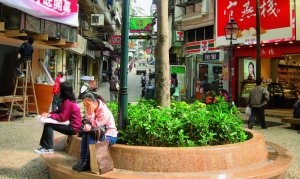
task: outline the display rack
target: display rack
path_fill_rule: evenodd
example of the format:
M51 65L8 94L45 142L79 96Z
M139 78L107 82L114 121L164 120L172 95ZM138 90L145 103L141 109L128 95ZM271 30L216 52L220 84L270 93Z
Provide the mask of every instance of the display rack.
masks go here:
M268 90L270 94L270 101L267 103L272 106L269 107L276 108L292 108L293 106L293 105L297 99L296 91L294 85L289 83L272 83L268 86Z
M278 72L277 78L277 82L280 83L290 83L294 84L295 89L299 92L300 90L300 65L298 61L290 60L284 60L282 59L278 61L278 68L277 72Z

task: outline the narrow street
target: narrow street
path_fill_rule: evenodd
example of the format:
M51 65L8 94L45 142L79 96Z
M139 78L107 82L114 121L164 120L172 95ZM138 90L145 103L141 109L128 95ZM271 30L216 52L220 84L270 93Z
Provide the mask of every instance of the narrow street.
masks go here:
M141 77L141 75L136 75L136 72L134 67L131 72L128 72L128 102L135 102L139 100L140 98L142 89L140 81ZM106 101L110 101L109 82L101 82L100 86L97 90L97 93L103 97Z

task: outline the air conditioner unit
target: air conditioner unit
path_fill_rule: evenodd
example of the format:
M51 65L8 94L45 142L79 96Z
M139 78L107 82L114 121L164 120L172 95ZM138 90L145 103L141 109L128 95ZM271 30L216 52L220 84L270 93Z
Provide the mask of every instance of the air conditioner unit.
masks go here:
M209 2L206 2L209 0L204 0L202 1L201 14L203 15L207 15L209 12Z
M104 15L102 14L91 14L91 26L103 26L104 24Z
M82 20L81 22L81 26L83 30L89 30L89 24L86 20Z

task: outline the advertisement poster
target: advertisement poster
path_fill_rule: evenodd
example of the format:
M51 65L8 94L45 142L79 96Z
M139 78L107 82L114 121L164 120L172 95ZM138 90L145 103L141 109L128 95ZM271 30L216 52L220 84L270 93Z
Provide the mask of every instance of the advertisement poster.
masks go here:
M130 20L130 32L133 33L152 32L151 31L153 30L154 22L154 18L152 17L131 17Z
M251 79L255 80L256 78L256 73L255 75L256 69L256 60L252 60L246 59L244 61L244 79Z
M180 93L181 95L185 95L186 87L185 89L186 84L185 80L186 74L186 67L182 65L170 65L170 73L175 73L177 74L177 78L179 82L180 88Z

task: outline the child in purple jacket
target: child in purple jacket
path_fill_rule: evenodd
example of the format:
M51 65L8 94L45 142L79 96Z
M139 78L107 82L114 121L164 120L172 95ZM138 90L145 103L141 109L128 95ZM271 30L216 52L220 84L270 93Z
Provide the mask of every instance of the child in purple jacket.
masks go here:
M62 103L58 110L54 112L48 113L43 113L42 116L45 117L51 118L59 122L64 122L69 121L69 125L57 124L49 123L45 123L44 126L43 132L40 141L40 145L41 147L35 150L36 153L43 154L48 153L52 153L54 152L53 147L53 130L57 131L66 135L76 135L79 131L82 125L82 121L81 116L80 109L78 105L75 100L76 100L73 90L72 86L66 82L60 84L60 97L62 101Z

